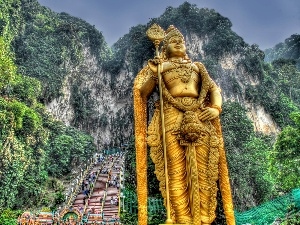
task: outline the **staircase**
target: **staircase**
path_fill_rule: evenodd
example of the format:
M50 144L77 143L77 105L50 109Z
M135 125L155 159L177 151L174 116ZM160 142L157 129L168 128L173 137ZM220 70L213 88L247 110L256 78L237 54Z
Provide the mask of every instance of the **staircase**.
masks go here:
M88 173L81 185L80 191L77 194L72 204L73 208L77 208L83 214L85 218L84 220L85 224L96 224L101 222L105 222L105 224L120 224L117 223L119 216L119 189L117 183L121 181L119 176L123 159L123 158L119 156L115 156L111 155L106 157L102 161L98 161L92 169Z

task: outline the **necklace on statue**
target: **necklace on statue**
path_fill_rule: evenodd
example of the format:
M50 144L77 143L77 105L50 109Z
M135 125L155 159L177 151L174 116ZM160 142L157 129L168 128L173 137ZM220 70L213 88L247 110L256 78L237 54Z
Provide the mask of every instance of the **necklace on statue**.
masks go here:
M190 79L191 79L192 71L192 64L188 61L181 59L174 59L170 60L172 65L175 67L175 72L177 73L177 77L179 77L183 83L189 83Z
M170 61L173 63L179 63L179 64L183 63L183 59L181 58L177 59L171 59Z
M192 73L192 69L191 66L189 68L185 67L181 68L183 67L177 69L177 71L178 75L183 83L189 83L191 78Z
M176 59L178 58L174 59L170 59L170 62L173 63L183 64L187 64L191 62L192 61L181 58Z

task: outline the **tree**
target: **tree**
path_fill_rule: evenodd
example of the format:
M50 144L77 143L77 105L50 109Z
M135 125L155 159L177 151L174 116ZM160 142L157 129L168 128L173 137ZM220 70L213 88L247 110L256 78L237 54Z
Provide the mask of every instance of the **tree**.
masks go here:
M277 138L273 151L271 151L269 156L270 164L269 169L274 179L277 183L277 190L287 192L292 189L300 186L300 179L299 181L300 173L299 165L300 159L300 111L291 113L290 117L294 121L295 125L293 126L288 126L284 128Z

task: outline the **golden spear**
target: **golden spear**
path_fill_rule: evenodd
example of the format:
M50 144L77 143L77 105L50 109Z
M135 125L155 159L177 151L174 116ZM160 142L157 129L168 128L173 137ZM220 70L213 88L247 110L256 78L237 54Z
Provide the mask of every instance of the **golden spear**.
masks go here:
M167 218L165 224L173 224L173 222L171 218L170 209L169 189L168 176L167 160L165 134L165 126L163 106L164 106L162 92L162 85L161 66L161 62L159 62L157 66L158 81L159 85L160 106L161 119L162 127L162 137L163 143L164 161L165 172L166 192L166 204ZM160 42L164 39L165 35L165 33L163 29L158 25L157 24L153 24L147 31L146 33L149 39L154 43L155 47L155 58L160 58L159 52L159 48Z

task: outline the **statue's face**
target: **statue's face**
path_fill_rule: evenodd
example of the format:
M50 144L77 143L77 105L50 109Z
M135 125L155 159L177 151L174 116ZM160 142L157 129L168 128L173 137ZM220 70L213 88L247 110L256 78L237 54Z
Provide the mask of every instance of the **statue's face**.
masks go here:
M171 39L170 37L167 47L167 54L169 58L174 57L184 57L186 53L186 49L184 40L180 37L172 37Z

